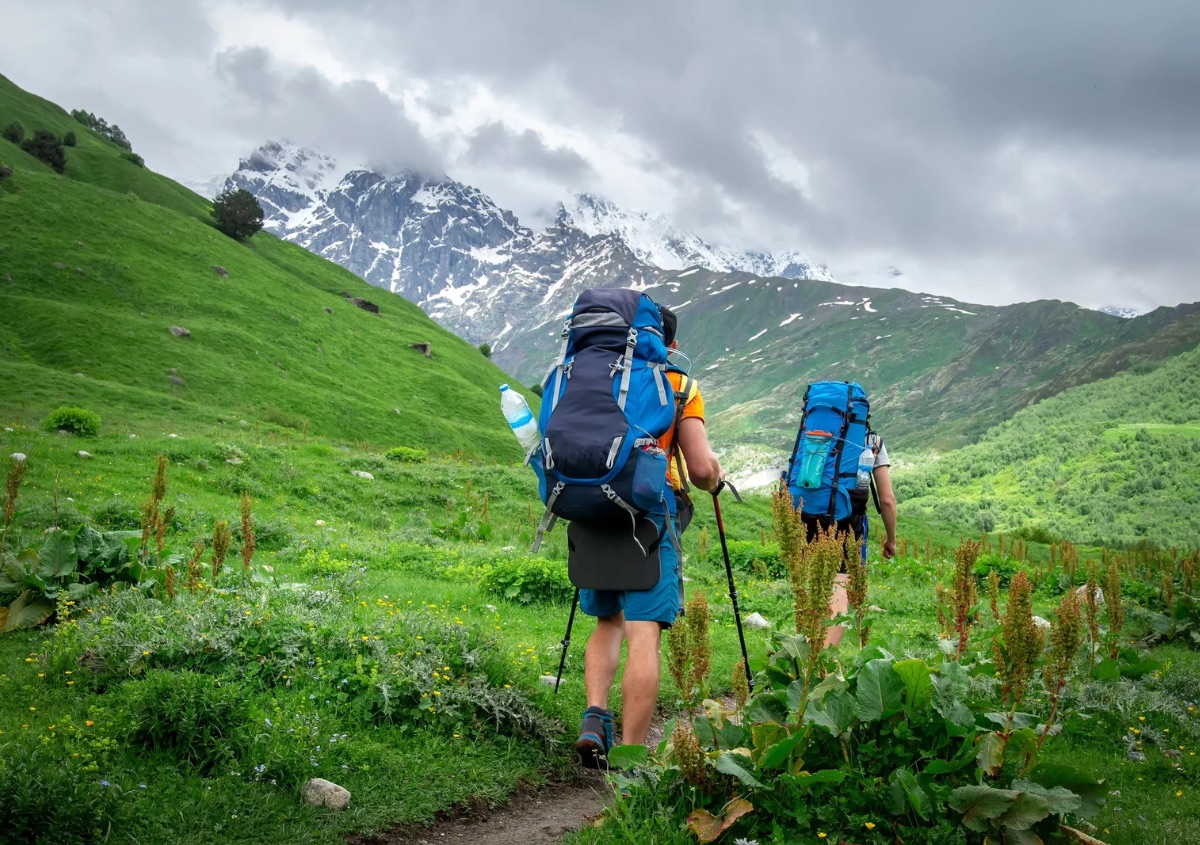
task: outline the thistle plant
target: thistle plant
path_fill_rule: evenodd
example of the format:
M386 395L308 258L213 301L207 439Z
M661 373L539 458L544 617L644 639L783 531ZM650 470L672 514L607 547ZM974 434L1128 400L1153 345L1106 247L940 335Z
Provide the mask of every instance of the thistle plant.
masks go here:
M0 532L0 551L4 550L9 527L15 514L16 505L22 482L27 471L27 463L22 459L12 458L6 480L5 498L3 511L4 519L3 532Z
M1051 703L1051 711L1038 741L1039 749L1054 724L1062 694L1084 637L1079 598L1075 590L1068 590L1059 603L1051 629L1047 661L1043 669L1042 678Z
M994 645L995 664L1001 680L1002 695L1010 703L1010 719L1022 702L1033 674L1034 665L1041 654L1043 643L1042 634L1032 620L1031 584L1023 571L1019 571L1011 582L1005 614L1001 624L1001 637Z
M791 496L790 491L786 486L780 486L773 491L771 505L776 536L780 547L780 558L787 570L791 571L795 562L802 556L806 543L807 532L798 509Z
M998 573L993 569L989 569L988 582L988 591L989 605L994 623L1000 620L999 604L1000 590L1000 581Z
M232 533L227 520L216 520L214 524L212 539L211 573L214 580L220 575L232 540Z
M1109 625L1109 635L1111 642L1111 656L1115 659L1118 655L1118 638L1124 622L1124 609L1121 592L1122 573L1119 561L1115 556L1111 558L1103 577L1103 587L1105 598L1105 604Z
M240 500L240 508L242 535L242 541L241 554L243 562L243 576L249 578L251 567L251 559L255 550L255 537L251 509L251 502L248 492L243 491Z

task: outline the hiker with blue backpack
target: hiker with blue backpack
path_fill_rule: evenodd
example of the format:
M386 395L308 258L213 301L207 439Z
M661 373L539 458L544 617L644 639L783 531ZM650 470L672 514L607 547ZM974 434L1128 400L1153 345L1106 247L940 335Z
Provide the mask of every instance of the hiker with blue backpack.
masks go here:
M677 348L675 315L636 290L602 288L584 291L577 299L565 327L563 353L543 382L543 399L539 421L542 439L529 455L546 509L534 548L559 517L568 520L568 572L581 610L598 621L585 649L585 682L587 702L576 747L583 765L601 769L615 740L609 701L624 642L628 651L621 683L623 744L645 744L659 689L661 632L674 623L683 605L679 534L691 514L686 482L711 493L718 490L724 475L705 434L703 401L693 379L668 363L669 350ZM571 633L569 621L563 659Z
M839 535L851 533L857 542L863 565L866 561L869 526L866 501L872 498L885 530L881 548L883 558L894 558L896 546L896 499L890 480L890 459L881 437L870 428L869 402L865 390L857 383L825 381L810 384L805 394L801 422L790 461L781 479L805 523L808 543L815 540L819 531L834 527ZM846 586L848 578L845 560L836 578L829 614L833 619L848 609ZM844 632L843 626L829 626L825 644L837 648Z

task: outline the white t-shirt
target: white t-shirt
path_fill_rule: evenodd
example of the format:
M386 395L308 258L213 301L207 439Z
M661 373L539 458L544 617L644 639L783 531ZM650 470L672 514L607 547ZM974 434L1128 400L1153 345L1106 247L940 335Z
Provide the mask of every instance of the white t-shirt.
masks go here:
M877 469L881 467L890 467L891 464L885 444L880 440L879 446L875 456L874 468Z

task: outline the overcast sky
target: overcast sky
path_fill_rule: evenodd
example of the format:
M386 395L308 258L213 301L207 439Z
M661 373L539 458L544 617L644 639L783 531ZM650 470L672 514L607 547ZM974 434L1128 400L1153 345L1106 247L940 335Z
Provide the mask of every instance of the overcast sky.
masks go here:
M474 185L536 228L567 192L586 189L634 210L665 213L681 226L727 246L802 250L845 282L896 285L991 305L1046 298L1147 308L1200 300L1200 8L1195 0L1096 0L988 3L596 0L105 0L0 0L0 74L67 109L84 108L120 125L150 167L182 181L202 181L230 171L263 140L282 137L381 168L441 173Z

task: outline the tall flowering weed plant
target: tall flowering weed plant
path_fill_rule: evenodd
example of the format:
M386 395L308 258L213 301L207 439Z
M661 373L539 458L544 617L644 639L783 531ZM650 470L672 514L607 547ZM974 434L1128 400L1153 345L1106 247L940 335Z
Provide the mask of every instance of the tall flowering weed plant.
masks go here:
M994 635L997 654L967 646L977 615L978 595L965 579L978 556L978 543L958 549L953 622L957 637L929 658L899 657L875 641L849 655L823 648L831 575L844 552L836 535L804 544L788 507L775 508L781 550L791 574L796 613L795 631L775 633L758 665L754 694L742 689L731 703L708 699L676 720L656 750L626 745L610 752L611 765L635 772L615 776L628 794L617 813L629 818L675 817L702 843L727 835L761 844L806 841L889 843L900 841L954 843L1047 841L1100 809L1107 791L1103 783L1076 769L1042 761L1043 744L1053 737L1062 699L1083 660L1084 624L1078 599L1065 597L1052 624L1047 648L1029 614L1027 583L1017 577ZM1022 711L1035 685L1046 702L1044 714Z

